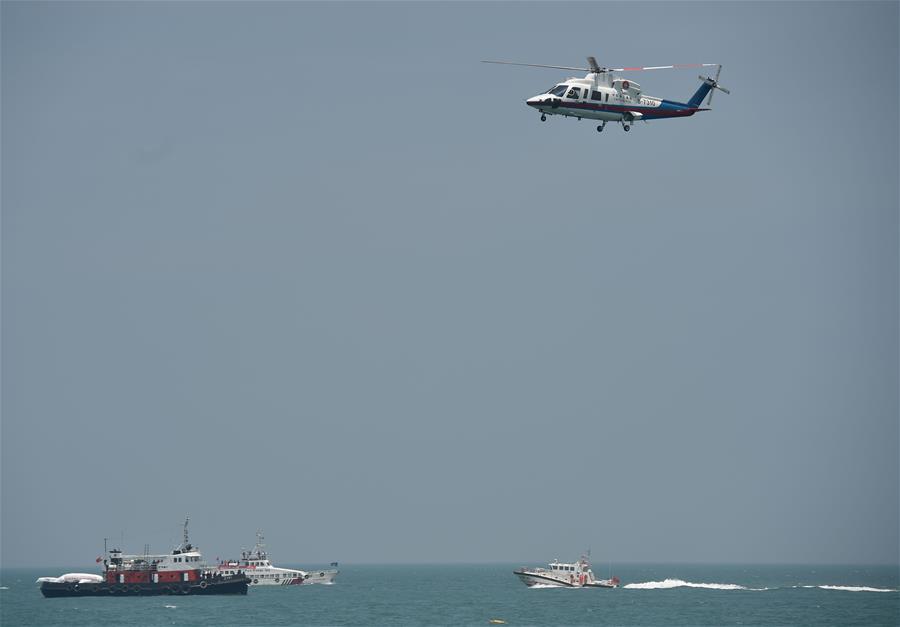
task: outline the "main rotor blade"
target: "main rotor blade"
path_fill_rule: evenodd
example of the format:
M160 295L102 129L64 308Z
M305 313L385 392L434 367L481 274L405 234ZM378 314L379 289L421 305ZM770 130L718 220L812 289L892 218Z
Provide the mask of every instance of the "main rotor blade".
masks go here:
M631 67L619 68L609 68L609 70L618 72L629 71L660 70L658 69L686 69L704 67L711 67L719 64L713 64L705 63L703 64L679 64L660 66Z
M501 64L523 66L545 68L579 71L591 72L592 70L588 68L569 67L565 66L545 65L512 62L488 60L482 60L483 63Z

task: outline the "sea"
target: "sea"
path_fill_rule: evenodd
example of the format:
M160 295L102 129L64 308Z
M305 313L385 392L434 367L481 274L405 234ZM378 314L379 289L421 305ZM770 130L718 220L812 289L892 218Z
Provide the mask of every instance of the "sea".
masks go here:
M623 586L617 589L527 588L511 571L522 564L386 565L342 565L334 585L252 587L246 596L216 596L43 599L35 580L38 576L57 575L79 569L0 569L0 624L7 626L207 626L482 625L697 625L900 626L900 574L897 566L881 566L638 564L593 566L597 577L619 576Z

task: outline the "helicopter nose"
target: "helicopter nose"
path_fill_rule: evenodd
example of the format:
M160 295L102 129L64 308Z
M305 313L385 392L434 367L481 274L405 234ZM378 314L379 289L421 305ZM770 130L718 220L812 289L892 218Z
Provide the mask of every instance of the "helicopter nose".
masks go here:
M527 99L526 102L527 105L532 107L536 107L540 105L541 101L540 96L539 98L538 96Z

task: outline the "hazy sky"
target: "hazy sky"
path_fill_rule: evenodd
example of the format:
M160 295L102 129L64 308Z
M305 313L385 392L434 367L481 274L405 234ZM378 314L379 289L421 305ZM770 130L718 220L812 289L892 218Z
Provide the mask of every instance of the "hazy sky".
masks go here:
M461 3L2 3L2 565L90 565L109 536L131 551L170 549L186 516L207 558L236 554L262 527L279 562L541 561L574 557L590 546L597 561L898 562L898 461L898 3ZM713 112L596 133L591 122L540 117L523 102L571 72L485 65L481 58L580 66L588 54L611 66L706 62L724 64ZM699 85L696 71L629 74L649 94L685 101Z

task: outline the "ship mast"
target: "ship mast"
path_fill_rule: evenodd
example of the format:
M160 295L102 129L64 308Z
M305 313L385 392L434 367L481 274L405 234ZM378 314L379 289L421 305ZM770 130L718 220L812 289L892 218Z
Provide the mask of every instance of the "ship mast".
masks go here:
M266 558L264 539L264 537L261 530L258 529L256 533L257 538L256 549L256 554L258 559L264 559Z
M190 517L186 517L183 528L183 541L177 550L183 552L190 551L192 547L189 542L188 530L189 518Z

